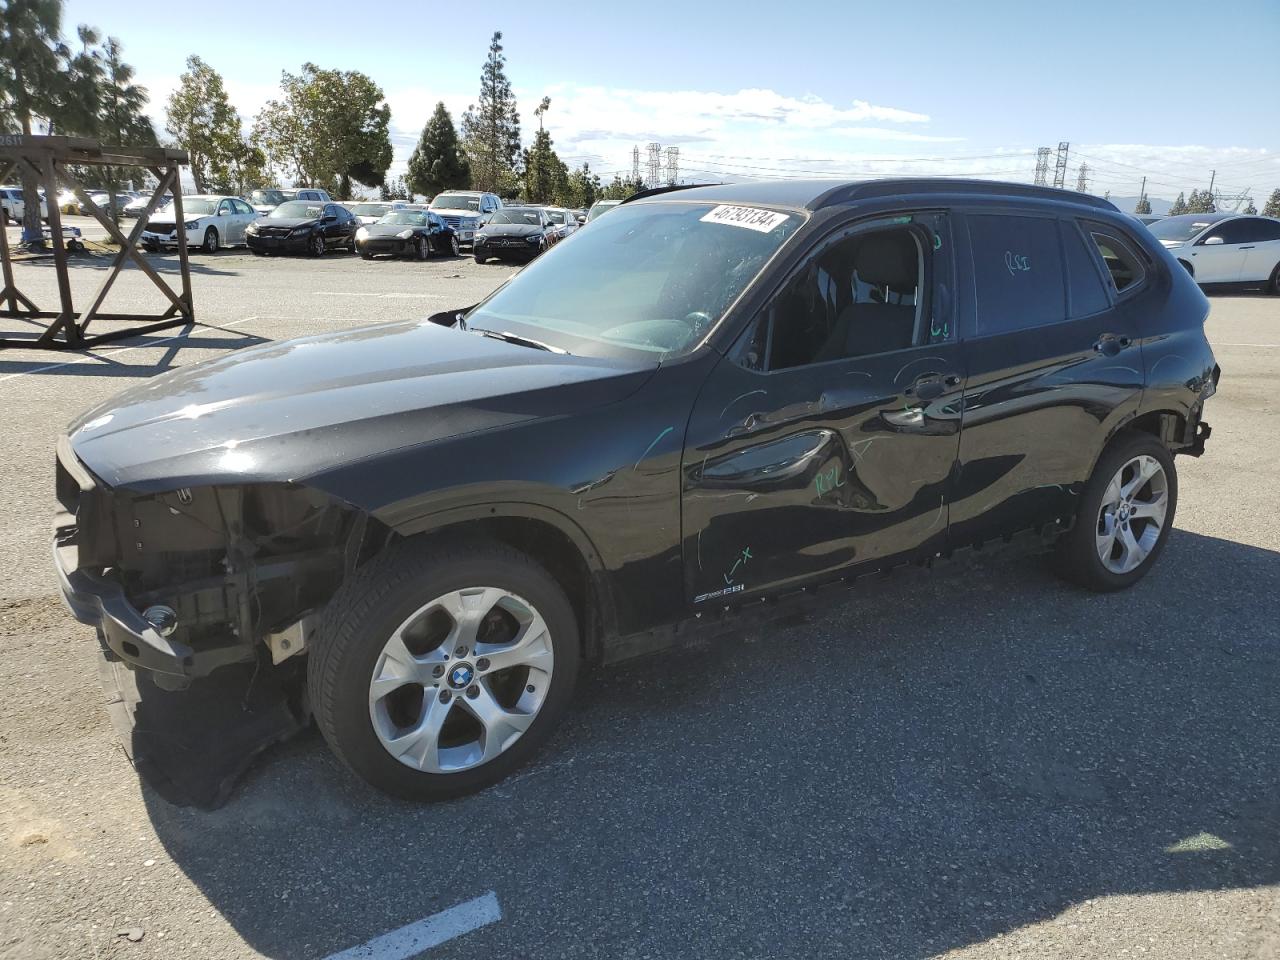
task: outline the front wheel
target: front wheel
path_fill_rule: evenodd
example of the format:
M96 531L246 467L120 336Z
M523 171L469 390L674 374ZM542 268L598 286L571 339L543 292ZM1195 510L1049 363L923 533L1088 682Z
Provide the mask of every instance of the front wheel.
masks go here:
M1057 544L1056 566L1060 574L1079 585L1104 593L1129 587L1147 573L1163 548L1174 520L1178 493L1175 460L1165 445L1151 435L1136 433L1121 434L1100 457L1084 490L1074 526Z
M326 251L326 245L323 236L315 233L309 242L308 246L308 250L311 256L316 257L322 257Z
M417 260L422 261L427 260L430 255L430 246L426 237L419 237L416 242L415 247L415 255Z
M579 667L578 629L573 609L556 580L530 558L499 543L402 542L393 546L354 576L333 599L308 664L309 693L319 728L336 754L367 782L393 795L415 800L440 800L467 794L498 782L528 760L557 726L569 703Z
M220 247L220 241L217 230L213 227L208 227L205 233L202 244L202 248L205 253L212 254L217 252Z
M461 255L461 249L459 241L456 234L450 236L450 244L451 254L453 257L457 257Z
M477 264L482 264L487 261L487 257L481 254L477 253L474 255L474 259Z

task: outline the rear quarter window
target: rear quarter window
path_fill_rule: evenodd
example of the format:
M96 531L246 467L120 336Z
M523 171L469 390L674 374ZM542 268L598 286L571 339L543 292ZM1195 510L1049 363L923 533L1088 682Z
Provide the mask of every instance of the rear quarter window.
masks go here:
M978 335L988 335L1054 324L1066 319L1065 287L1057 220L1038 217L996 214L970 214L967 218L973 257Z

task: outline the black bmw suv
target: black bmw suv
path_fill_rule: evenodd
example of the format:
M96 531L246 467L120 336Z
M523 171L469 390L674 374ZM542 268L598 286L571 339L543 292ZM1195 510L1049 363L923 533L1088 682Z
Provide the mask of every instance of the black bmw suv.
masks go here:
M756 619L805 587L862 576L1030 529L1054 542L1051 561L1067 578L1094 591L1128 588L1152 567L1168 537L1178 501L1176 454L1200 455L1210 431L1201 414L1220 376L1203 329L1209 305L1192 279L1146 231L1103 199L989 181L758 182L641 194L541 258L478 304L432 317L265 345L163 375L82 415L59 444L56 555L64 593L75 616L97 628L107 659L194 712L222 696L243 723L242 690L269 682L295 724L313 715L333 750L370 783L403 797L444 798L492 784L529 759L565 713L581 664L655 650L744 610Z

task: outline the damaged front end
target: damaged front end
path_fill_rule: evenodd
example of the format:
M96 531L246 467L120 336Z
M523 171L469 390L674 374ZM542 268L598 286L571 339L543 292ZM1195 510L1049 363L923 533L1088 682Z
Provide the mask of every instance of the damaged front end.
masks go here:
M59 442L56 484L60 508L54 520L54 558L65 601L77 620L96 627L105 661L102 672L114 718L136 767L169 799L206 805L216 804L256 752L300 729L306 722L304 650L319 613L360 558L386 531L359 511L320 492L292 483L258 483L183 488L154 494L108 488L80 462L65 437Z

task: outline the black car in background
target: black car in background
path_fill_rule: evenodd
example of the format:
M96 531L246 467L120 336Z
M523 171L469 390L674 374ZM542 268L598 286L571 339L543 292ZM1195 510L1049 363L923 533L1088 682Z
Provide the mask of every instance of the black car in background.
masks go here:
M260 255L276 253L304 253L318 257L332 249L355 250L355 232L359 224L355 216L340 204L330 202L291 200L280 204L264 217L250 224L245 230L246 244L253 253Z
M488 259L528 261L545 251L553 241L551 237L556 228L542 208L526 206L504 206L488 216L475 235L473 249L476 262L483 263Z
M107 652L168 688L220 691L235 717L244 691L270 684L301 718L309 711L337 755L370 782L402 797L449 798L494 783L525 763L566 713L582 662L612 661L785 614L819 589L1030 531L1063 577L1094 591L1120 591L1141 579L1156 563L1176 518L1179 455L1201 456L1219 372L1204 330L1209 304L1191 277L1146 229L1108 202L1082 193L973 180L761 181L633 197L475 304L405 321L262 345L179 368L87 410L58 442L55 554L65 598L78 619L95 626ZM503 209L518 242L537 245L537 224ZM183 727L208 728L195 690Z
M426 260L433 254L460 256L460 248L457 236L441 217L429 211L404 209L389 212L374 223L358 226L355 236L356 249L365 260L380 254Z

